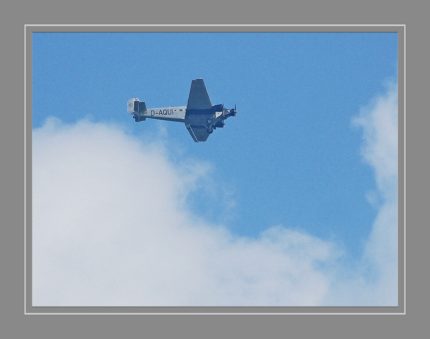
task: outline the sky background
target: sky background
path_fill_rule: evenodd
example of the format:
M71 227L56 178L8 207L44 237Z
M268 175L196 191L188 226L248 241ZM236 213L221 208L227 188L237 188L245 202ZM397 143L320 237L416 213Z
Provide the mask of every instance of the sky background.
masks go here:
M332 274L352 275L348 268L360 266L361 280L371 275L362 260L369 252L369 244L390 196L397 198L396 188L387 191L384 177L397 178L397 144L393 154L385 151L385 145L392 146L397 122L396 88L397 70L397 33L70 33L32 33L32 113L34 153L33 171L37 170L39 155L52 146L48 137L56 138L60 133L97 142L117 131L132 144L118 140L117 144L134 149L133 142L139 142L152 162L153 151L162 157L164 165L154 171L159 172L160 188L170 180L163 181L163 169L169 168L173 187L177 180L181 184L167 200L180 194L180 210L193 221L203 222L208 232L227 232L234 241L264 242L264 233L275 228L284 230L274 238L283 239L283 232L296 232L335 250L336 263L325 263ZM212 104L224 103L228 108L237 105L238 115L227 120L224 128L216 130L205 143L194 143L184 124L153 120L137 123L126 113L126 101L132 97L138 97L150 107L186 105L191 79L204 78ZM128 167L130 177L137 182L153 176L144 163L142 167ZM145 224L146 200L152 197L142 192L142 201L136 209L136 220ZM394 173L390 173L385 163L385 154L389 154L394 161ZM120 149L110 142L105 143L113 151L127 154L130 150ZM91 139L91 131L100 131L100 139ZM33 175L33 186L37 195L38 175ZM103 184L111 185L117 178L109 176ZM394 122L383 115L395 112ZM78 172L68 172L69 176L79 178ZM95 192L87 191L86 198Z

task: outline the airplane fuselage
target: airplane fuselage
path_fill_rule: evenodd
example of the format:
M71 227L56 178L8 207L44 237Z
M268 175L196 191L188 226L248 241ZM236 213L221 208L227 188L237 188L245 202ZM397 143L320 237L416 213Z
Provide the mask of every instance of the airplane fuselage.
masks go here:
M150 119L167 120L181 122L185 122L186 125L197 126L204 126L211 131L215 126L216 120L229 113L229 110L225 109L222 104L218 104L206 109L189 109L185 106L173 106L149 108L145 107L139 111L139 108L133 111L134 116L136 121L141 121L150 118ZM140 102L135 98L137 106L144 104L144 102ZM217 127L222 127L219 123Z
M148 118L165 120L182 121L182 123L185 119L186 113L186 106L171 106L167 107L148 108L147 111L142 114L143 117Z

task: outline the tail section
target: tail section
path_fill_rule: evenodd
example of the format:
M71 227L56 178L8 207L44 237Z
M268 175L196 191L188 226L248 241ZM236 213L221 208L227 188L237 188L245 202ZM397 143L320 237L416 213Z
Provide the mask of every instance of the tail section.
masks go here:
M186 110L186 106L174 106L154 108L147 108L145 102L141 101L137 98L133 98L127 101L127 111L132 115L136 122L143 121L148 118L153 119L166 120L173 121L184 122L185 118Z
M145 114L146 116L147 110L146 105L144 101L141 101L137 98L133 98L127 101L127 109L128 113L132 114L132 115L136 122L140 121L144 121L146 119Z

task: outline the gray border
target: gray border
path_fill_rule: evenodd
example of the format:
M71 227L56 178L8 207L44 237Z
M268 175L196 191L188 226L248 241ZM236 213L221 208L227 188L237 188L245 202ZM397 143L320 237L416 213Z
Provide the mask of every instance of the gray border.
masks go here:
M138 25L25 25L24 29L25 39L25 68L26 72L25 101L26 149L27 150L25 159L26 171L25 184L26 190L26 202L25 251L25 289L24 294L25 314L161 314L305 314L405 314L405 272L404 181L405 158L404 139L404 108L405 36L406 32L405 25ZM398 294L399 306L395 307L147 307L34 307L31 303L32 297L31 278L32 274L31 245L32 233L31 222L32 218L31 209L31 162L31 132L32 128L31 115L31 56L32 44L31 33L36 32L108 32L114 32L394 32L398 33L398 80L399 102L399 146L398 151L399 157L398 194L399 198L398 219L398 239L399 267Z
M428 105L428 89L430 49L426 42L429 36L428 7L424 1L382 0L326 0L322 1L304 0L279 1L233 0L208 1L184 0L167 5L164 0L148 0L143 4L126 0L118 2L94 0L57 1L54 7L50 1L5 0L0 11L0 40L3 48L0 60L0 96L2 112L0 116L0 153L2 162L0 174L0 214L1 218L0 237L0 266L1 270L0 299L0 333L2 337L43 339L58 338L133 338L140 336L147 338L283 338L395 338L421 337L428 332L428 288L430 280L428 265L430 230L427 203L430 199L428 144L428 129L430 117L426 112ZM22 110L24 76L23 69L23 24L40 22L61 23L185 23L369 23L406 23L408 32L407 57L407 85L408 107L406 128L408 141L406 206L408 267L407 272L407 315L399 317L385 316L262 316L129 316L125 317L105 316L24 316L23 312L24 218L24 127Z

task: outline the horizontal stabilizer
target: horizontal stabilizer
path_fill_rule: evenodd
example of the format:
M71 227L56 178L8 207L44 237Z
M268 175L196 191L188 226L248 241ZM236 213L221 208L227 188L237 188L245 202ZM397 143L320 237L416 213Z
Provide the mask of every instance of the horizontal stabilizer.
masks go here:
M128 113L133 114L144 114L147 110L146 105L144 101L140 101L138 98L133 98L127 101L127 109Z

